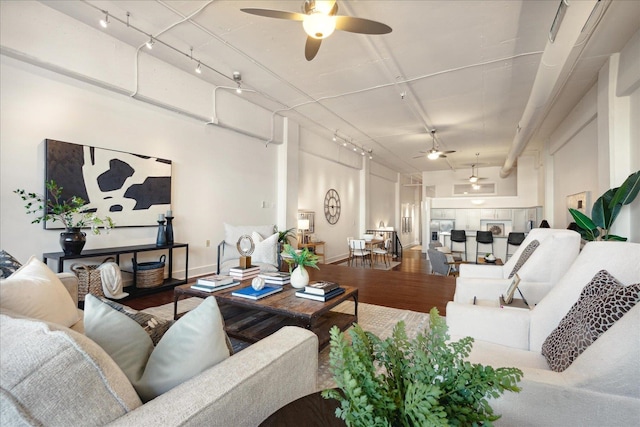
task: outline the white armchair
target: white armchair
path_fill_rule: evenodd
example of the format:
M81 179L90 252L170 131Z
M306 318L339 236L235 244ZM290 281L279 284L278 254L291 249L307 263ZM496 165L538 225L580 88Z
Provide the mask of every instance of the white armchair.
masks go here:
M504 415L496 424L525 426L534 425L578 426L595 425L640 425L640 415L640 304L636 305L595 341L562 372L551 371L541 351L543 343L579 298L581 291L599 270L605 269L624 285L640 282L640 244L619 242L592 242L587 244L566 273L533 310L519 309L505 309L452 302L447 305L447 323L452 337L471 336L476 338L470 358L471 362L500 366L512 366L520 368L524 374L521 393L508 393L490 403L496 412Z
M537 240L539 245L518 271L520 279L519 288L530 304L537 304L563 275L579 253L580 247L580 235L576 231L555 229L532 229L524 241L507 263L502 266L478 264L460 264L460 273L457 279L454 301L466 303L472 302L474 298L497 301L500 295L505 293L511 282L509 276L527 247L532 241Z

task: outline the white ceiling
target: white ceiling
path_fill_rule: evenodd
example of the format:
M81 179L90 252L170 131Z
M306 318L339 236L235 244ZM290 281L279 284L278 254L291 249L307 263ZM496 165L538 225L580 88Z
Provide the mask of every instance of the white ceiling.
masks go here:
M107 10L113 19L106 32L136 48L148 40L147 36L118 22L114 18L126 21L127 11L131 25L183 52L193 51L193 56L207 66L199 77L216 85L233 85L232 73L240 70L245 88L255 89L258 93L242 93L251 101L272 111L286 109L282 113L330 139L337 129L340 136L373 151L374 160L404 174L416 174L428 170L469 168L480 152L480 164L498 166L504 163L529 96L560 0L439 1L399 0L338 1L340 14L380 21L392 27L392 34L371 36L337 31L324 41L316 58L309 63L304 57L305 34L300 22L268 18L242 13L240 8L261 8L299 12L304 1L245 0L241 1L192 1L148 0L64 1L57 0L42 2L89 25L99 28L100 10ZM535 151L577 102L596 81L598 72L610 54L619 51L640 26L640 1L615 0L606 4L604 16L586 45L570 77L526 149ZM196 64L186 56L157 42L149 53L190 73ZM429 132L434 127L441 150L457 150L447 158L434 161L414 157L432 147ZM199 10L197 14L184 22L176 24Z

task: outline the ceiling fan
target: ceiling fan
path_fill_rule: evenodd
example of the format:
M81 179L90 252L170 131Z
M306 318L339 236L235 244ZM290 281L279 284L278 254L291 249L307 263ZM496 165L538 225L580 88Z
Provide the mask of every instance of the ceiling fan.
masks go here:
M436 140L435 136L436 130L432 128L431 132L432 140L432 148L428 151L420 151L421 155L415 156L412 158L418 158L423 157L426 153L426 157L431 160L442 158L447 158L446 154L455 153L455 150L443 151L436 149Z
M322 39L331 35L335 29L354 33L379 35L389 33L393 30L385 24L367 19L337 15L338 5L335 0L305 0L301 10L305 13L300 13L267 9L247 8L240 9L243 12L266 17L298 21L302 21L304 29L308 36L305 47L305 56L308 61L314 59L320 47Z
M483 180L487 178L481 177L477 175L479 167L478 159L479 157L479 153L476 153L476 163L471 165L472 170L471 171L471 176L469 177L469 181L473 184L477 183L479 180Z

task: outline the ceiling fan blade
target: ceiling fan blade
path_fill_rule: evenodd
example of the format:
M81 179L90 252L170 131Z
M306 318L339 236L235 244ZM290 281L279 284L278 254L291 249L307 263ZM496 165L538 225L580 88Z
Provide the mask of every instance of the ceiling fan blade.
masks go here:
M322 39L316 39L311 37L307 37L307 40L305 46L305 58L309 61L313 60L317 53L318 53L321 43Z
M392 32L391 27L379 22L361 18L346 16L336 16L336 29L353 33L370 34L386 34Z
M440 153L445 154L449 154L457 152L454 150L449 150L447 151L443 151Z
M447 156L441 153L438 158L447 158Z
M239 9L246 13L267 17L280 19L284 19L298 21L303 21L306 15L299 13L284 11L266 9L248 8Z

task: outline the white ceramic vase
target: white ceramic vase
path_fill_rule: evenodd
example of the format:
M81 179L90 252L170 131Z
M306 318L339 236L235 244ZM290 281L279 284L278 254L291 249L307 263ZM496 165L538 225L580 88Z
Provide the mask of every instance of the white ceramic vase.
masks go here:
M308 273L304 267L305 266L298 266L292 271L290 279L291 286L295 288L299 289L303 288L308 285L309 281L309 277Z

